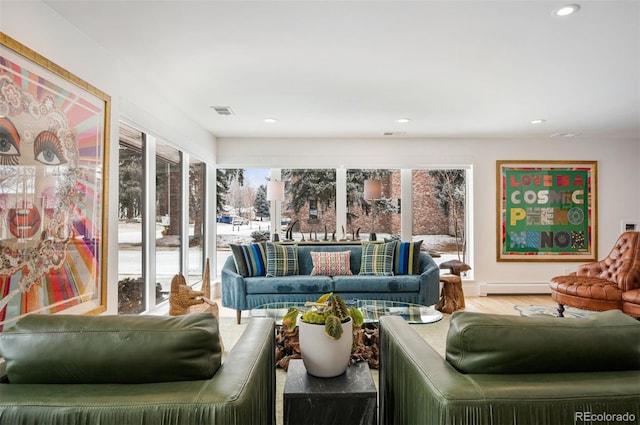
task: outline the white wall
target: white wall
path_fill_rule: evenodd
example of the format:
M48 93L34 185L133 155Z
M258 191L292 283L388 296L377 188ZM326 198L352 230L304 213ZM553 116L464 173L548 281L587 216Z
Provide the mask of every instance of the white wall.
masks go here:
M474 191L474 275L477 283L512 283L547 282L549 277L563 273L566 268L574 268L576 263L496 263L495 196L495 160L527 159L598 160L598 257L605 256L619 234L621 219L640 219L640 140L589 140L581 137L565 140L550 139L530 140L440 140L393 138L365 140L317 139L218 139L216 152L216 139L170 106L142 76L136 74L58 15L40 1L0 0L0 30L110 95L112 99L111 146L118 146L117 122L121 118L174 144L212 164L229 167L336 167L342 165L348 168L417 168L433 165L473 165ZM109 179L109 200L108 258L117 258L117 177ZM115 312L117 289L117 261L107 261L109 277L108 310ZM117 164L117 149L111 149L110 164Z
M509 292L531 288L528 283L544 284L539 289L545 289L549 278L575 268L576 262L496 262L496 160L598 160L597 212L598 216L598 258L606 255L619 235L622 219L640 218L639 164L640 140L587 140L580 138L563 140L551 139L491 140L487 139L467 140L442 140L397 138L377 139L256 139L218 138L217 160L220 166L237 167L324 167L369 168L417 168L435 165L473 165L473 218L474 222L473 247L474 282L465 282L465 290L482 292L487 284L509 284Z
M117 217L117 194L118 186L117 171L118 121L122 118L141 129L158 136L210 164L215 164L215 137L184 116L180 111L171 107L171 102L158 96L158 91L151 87L144 78L125 66L112 54L91 40L44 4L36 0L28 1L0 0L0 30L73 74L111 96L110 157L110 174L107 200L109 221L106 237L108 242L107 258L117 259L118 222ZM108 276L107 313L117 313L117 261L105 261Z

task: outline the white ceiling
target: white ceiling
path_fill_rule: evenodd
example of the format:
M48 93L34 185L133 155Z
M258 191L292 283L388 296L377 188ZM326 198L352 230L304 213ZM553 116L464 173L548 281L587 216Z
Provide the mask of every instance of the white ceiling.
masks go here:
M536 0L406 1L188 1L44 0L47 5L119 58L161 91L168 100L218 137L383 137L384 132L405 132L400 137L459 138L545 138L557 133L573 133L578 138L639 138L640 13L639 0L580 1L581 11L564 19L552 15L552 10L564 2ZM233 116L219 116L211 106L230 106ZM528 121L539 118L547 121L535 126ZM411 118L408 124L395 123L397 118ZM264 123L263 118L278 118L277 123Z

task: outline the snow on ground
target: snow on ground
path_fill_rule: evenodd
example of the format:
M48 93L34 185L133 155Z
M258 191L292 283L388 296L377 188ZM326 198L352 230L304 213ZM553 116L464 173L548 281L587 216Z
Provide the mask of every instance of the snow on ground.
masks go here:
M234 225L223 223L217 223L217 241L216 276L220 276L220 272L225 261L230 254L229 243L237 244L248 243L252 241L251 233L256 230L269 231L269 223L265 221L252 221L245 225ZM139 274L140 263L141 223L128 223L120 222L119 227L119 274ZM432 253L436 253L441 256L433 259L439 264L445 261L458 258L456 253L455 238L447 235L415 235L413 241L423 240L422 249ZM179 263L179 252L175 250L158 252L158 256L165 256L157 263L159 268L172 266ZM163 226L157 226L155 238L162 239L161 231ZM302 239L301 233L294 233L294 240ZM379 239L390 236L387 234L378 234ZM198 255L199 248L194 248L194 255ZM170 271L166 276L173 275L173 267ZM323 238L324 234L318 233L318 238ZM308 233L304 237L308 240ZM159 269L158 273L163 274Z

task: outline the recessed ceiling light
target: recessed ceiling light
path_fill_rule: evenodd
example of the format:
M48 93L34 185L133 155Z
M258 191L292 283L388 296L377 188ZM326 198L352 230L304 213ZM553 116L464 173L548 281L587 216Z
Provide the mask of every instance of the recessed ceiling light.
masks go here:
M579 11L581 7L577 4L567 4L569 5L565 5L558 8L553 11L553 15L562 17L570 15L575 13Z
M541 119L535 119L530 121L531 124L541 124L545 122L547 120Z
M278 121L277 119L273 118L264 118L264 122L267 123L274 123Z
M411 121L411 119L407 118L401 118L394 120L398 123L407 123Z

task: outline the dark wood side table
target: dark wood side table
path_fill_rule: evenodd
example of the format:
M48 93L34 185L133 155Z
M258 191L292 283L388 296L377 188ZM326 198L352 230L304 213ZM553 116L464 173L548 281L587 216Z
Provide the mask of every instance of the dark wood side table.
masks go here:
M366 362L361 362L351 365L344 374L333 378L319 378L308 374L301 359L295 359L290 361L284 388L283 399L283 407L284 425L295 425L310 424L317 425L368 424L372 425L377 424L377 391Z

